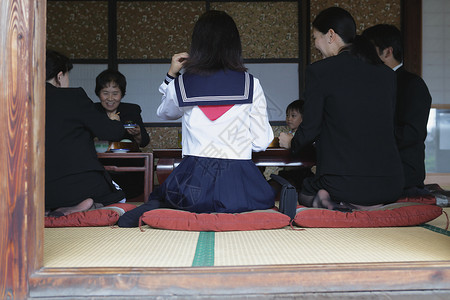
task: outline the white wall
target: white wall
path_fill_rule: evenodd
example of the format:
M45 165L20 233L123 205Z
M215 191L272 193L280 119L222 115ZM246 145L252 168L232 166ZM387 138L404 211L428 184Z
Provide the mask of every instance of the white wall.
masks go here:
M429 87L433 100L433 104L450 104L450 0L423 0L423 41L422 46L423 78Z
M450 0L423 0L422 5L423 12L422 68L422 76L426 83L432 96L432 105L438 105L443 104L450 105ZM431 109L428 125L428 134L426 142L426 169L428 173L450 173L450 109Z
M250 73L260 80L266 96L268 107L269 119L272 121L285 121L285 109L290 102L299 98L298 64L292 64L284 63L282 64L247 64ZM169 68L169 64L120 64L119 71L124 74L127 79L127 92L122 101L139 104L142 109L142 115L144 122L165 122L156 117L156 110L161 100L161 95L158 90L159 86L165 78L165 75ZM83 87L94 102L99 101L94 91L95 87L95 78L102 71L108 67L106 65L88 64L76 64L70 74L70 86L75 87L79 86Z

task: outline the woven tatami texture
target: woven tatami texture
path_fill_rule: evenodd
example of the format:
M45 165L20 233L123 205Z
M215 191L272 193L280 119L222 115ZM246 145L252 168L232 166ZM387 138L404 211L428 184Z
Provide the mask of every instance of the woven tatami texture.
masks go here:
M401 227L399 228L344 228L340 229L322 228L309 228L302 231L287 229L247 232L223 232L215 234L215 251L214 266L249 265L291 264L347 263L370 262L390 262L450 260L450 237L419 227Z
M136 228L127 229L103 227L99 228L45 228L44 259L44 267L191 267L196 257L196 266L206 265L224 266L284 264L307 264L375 262L439 261L450 260L450 236L421 227L379 228L352 228L346 229L310 228L300 231L296 231L289 228L274 230L209 233L214 237L213 244L203 243L205 239L199 239L199 233L151 229L144 225L145 233Z
M174 267L191 266L195 252L199 233L195 232L168 231L151 229L145 225L145 231L141 232L138 228L87 227L79 228L47 228L43 231L45 235L44 250L44 267Z
M437 227L443 229L445 229L447 225L448 220L447 217L450 218L450 207L446 207L444 208L443 208L445 213L442 214L437 218L427 223L429 225Z

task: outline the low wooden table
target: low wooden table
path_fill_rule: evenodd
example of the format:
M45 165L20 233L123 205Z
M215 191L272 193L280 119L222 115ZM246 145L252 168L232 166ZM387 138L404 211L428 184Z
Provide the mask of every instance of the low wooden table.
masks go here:
M107 171L124 172L144 172L144 202L147 202L149 196L153 189L153 153L139 152L117 153L111 153L107 152L105 153L97 153L98 157L104 166ZM122 161L126 164L128 160L133 159L133 161L142 159L143 163L139 166L132 165L126 166L118 166L109 164L106 159L112 159Z
M261 152L253 152L252 159L255 162L256 166L267 167L295 167L302 166L311 167L316 164L314 152L310 151L303 153L299 156L294 157L290 154L290 150L283 148L269 148L265 151ZM173 148L174 149L153 149L154 158L158 160L156 164L156 174L159 184L163 183L174 169L182 161L182 150Z

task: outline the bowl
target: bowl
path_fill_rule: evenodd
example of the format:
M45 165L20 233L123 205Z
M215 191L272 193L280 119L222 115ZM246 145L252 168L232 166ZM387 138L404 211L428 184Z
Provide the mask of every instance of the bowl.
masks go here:
M136 144L131 142L112 142L110 146L110 151L113 152L115 152L112 150L122 150L126 149L129 151L137 151L139 150Z
M116 153L126 153L130 151L129 149L111 149L111 152Z
M109 147L109 142L107 141L95 141L95 147L97 152L99 153L103 153L107 151Z

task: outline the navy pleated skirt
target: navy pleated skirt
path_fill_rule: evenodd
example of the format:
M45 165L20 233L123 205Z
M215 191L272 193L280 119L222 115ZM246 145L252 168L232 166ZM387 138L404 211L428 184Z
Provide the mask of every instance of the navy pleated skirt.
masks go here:
M191 156L186 156L159 188L150 195L148 202L124 214L119 220L118 225L122 227L129 227L138 226L139 217L146 211L157 208L173 208L198 213L237 213L254 210L268 209L274 207L275 193L260 171L251 160L220 159Z

